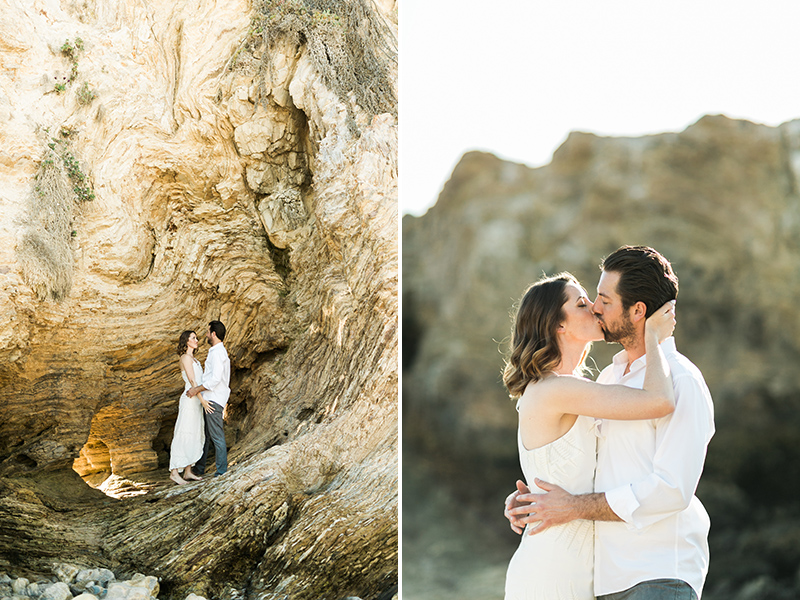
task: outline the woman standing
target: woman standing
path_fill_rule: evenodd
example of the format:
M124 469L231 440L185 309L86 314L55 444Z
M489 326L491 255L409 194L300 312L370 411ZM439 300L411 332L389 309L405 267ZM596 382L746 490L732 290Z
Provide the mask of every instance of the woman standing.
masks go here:
M175 425L170 454L170 478L179 485L187 483L187 480L199 480L200 478L192 473L192 467L201 457L205 441L205 432L203 410L210 411L211 407L200 393L190 399L185 392L195 386L202 378L203 372L201 364L193 355L198 346L198 341L195 331L186 330L180 336L177 349L180 359L180 367L185 386L184 391L180 398L178 415Z

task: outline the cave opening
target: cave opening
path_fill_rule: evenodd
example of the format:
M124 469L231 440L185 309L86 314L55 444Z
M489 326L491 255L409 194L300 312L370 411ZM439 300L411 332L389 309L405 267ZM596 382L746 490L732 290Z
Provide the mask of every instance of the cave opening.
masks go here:
M13 459L17 464L22 466L28 469L34 469L39 465L34 459L27 455L23 453L14 456Z
M91 436L81 450L78 458L73 461L73 470L90 486L94 488L99 489L112 474L111 456L109 448L102 440Z
M156 452L158 469L168 471L172 438L177 418L177 413L164 416L161 421L158 433L151 443L153 450Z
M276 272L285 283L291 274L291 269L290 248L280 248L277 246L266 236L267 247Z
M99 436L98 430L104 429L97 422L97 415L93 421L88 440L81 449L78 457L73 462L72 468L88 486L98 490L112 498L119 499L146 494L159 486L168 482L170 451L170 447L177 415L168 413L160 418L158 431L154 438L146 440L135 439L128 436L117 440L117 446L112 441L111 446Z

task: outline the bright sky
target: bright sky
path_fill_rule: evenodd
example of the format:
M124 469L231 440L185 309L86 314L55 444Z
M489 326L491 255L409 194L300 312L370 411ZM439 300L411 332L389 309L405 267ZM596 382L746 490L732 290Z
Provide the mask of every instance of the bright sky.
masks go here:
M792 0L546 0L400 0L400 213L423 214L434 202L463 152L478 149L533 166L545 165L570 131L577 130L612 136L632 136L681 130L706 114L722 114L774 126L800 116L800 1Z

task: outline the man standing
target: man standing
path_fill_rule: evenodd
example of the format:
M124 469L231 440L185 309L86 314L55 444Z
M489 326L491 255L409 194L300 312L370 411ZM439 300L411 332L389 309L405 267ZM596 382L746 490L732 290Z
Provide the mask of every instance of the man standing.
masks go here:
M198 475L204 474L208 453L212 443L215 449L216 463L215 477L224 474L227 470L227 450L224 432L223 413L230 395L230 362L223 342L226 332L225 326L219 321L210 321L207 333L207 339L211 346L206 359L202 383L188 390L187 395L191 398L201 391L206 400L211 404L212 412L205 412L205 444L202 456L193 468L193 472Z
M676 350L674 338L669 338L661 344L671 370L676 400L675 413L659 419L640 421L602 420L599 430L595 493L575 496L554 485L536 480L536 485L548 493L532 495L522 482L506 502L506 515L518 534L527 523L540 523L530 531L534 534L552 526L578 519L595 520L595 595L601 600L626 600L699 599L708 569L709 557L707 537L711 521L695 493L703 467L708 444L714 432L712 399L699 369ZM663 303L677 297L678 281L668 260L651 248L624 246L604 259L594 310L603 327L606 341L620 343L624 348L598 378L599 383L617 383L641 389L645 371L644 322Z

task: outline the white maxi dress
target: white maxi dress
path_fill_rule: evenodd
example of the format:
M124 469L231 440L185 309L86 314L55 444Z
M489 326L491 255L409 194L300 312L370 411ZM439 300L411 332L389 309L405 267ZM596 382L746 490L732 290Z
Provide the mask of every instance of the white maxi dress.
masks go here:
M170 454L170 470L177 469L183 469L187 466L195 464L201 457L205 441L205 424L202 406L197 396L190 398L186 393L192 386L185 372L181 368L181 374L185 384L184 391L180 398L178 415L175 425ZM194 381L200 383L203 375L202 366L198 360L194 359L193 363L194 369Z
M528 525L506 571L505 600L593 600L594 525L593 521L577 520L560 526L555 526L535 535L528 535L528 529L536 525ZM518 431L518 443L521 467L528 485L532 491L543 491L534 484L535 477L561 487L572 494L593 493L597 441L594 417L579 416L571 429L560 438L539 448L529 450L524 447L521 436Z

